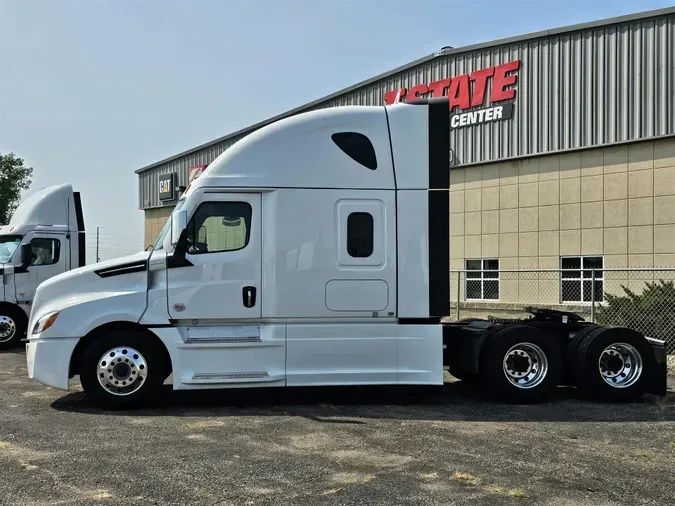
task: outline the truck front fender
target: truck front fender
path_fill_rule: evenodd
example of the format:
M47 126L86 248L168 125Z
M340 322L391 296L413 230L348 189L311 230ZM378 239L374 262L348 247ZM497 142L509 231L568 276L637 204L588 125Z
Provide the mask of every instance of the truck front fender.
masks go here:
M81 338L97 328L112 322L123 322L138 323L146 307L146 292L125 292L123 293L103 293L96 297L91 294L87 299L68 306L62 309L58 307L58 301L52 305L51 310L60 310L60 314L54 324L40 336L41 339L75 337ZM33 315L32 320L40 318L44 315Z

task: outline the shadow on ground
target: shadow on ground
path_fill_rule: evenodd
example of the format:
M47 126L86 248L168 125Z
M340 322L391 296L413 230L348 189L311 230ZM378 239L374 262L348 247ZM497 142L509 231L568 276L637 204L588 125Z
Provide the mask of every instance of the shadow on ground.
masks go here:
M549 402L530 405L497 403L466 383L446 383L441 392L405 387L324 387L279 389L273 388L259 388L228 390L174 391L167 384L152 408L116 411L105 410L98 407L82 392L73 392L52 402L52 408L61 411L111 415L200 417L209 416L225 417L232 416L299 416L326 423L363 424L368 418L433 421L515 422L519 421L584 422L675 421L675 392L669 392L666 397L645 396L639 401L631 403L606 403L584 399L578 390L571 388L557 388Z

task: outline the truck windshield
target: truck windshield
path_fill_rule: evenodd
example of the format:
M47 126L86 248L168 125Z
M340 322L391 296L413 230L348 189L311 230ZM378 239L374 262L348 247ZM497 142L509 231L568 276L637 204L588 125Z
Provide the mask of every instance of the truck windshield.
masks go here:
M159 235L156 242L152 248L152 251L159 250L163 250L163 244L164 240L169 232L171 227L171 218L170 216L165 225Z
M159 235L151 251L162 250L163 248L164 241L166 237L170 232L171 228L171 224L172 218L170 216L162 230ZM175 207L174 212L180 210L183 206L186 200L180 200Z
M0 236L0 264L6 264L11 262L14 253L21 243L22 236Z

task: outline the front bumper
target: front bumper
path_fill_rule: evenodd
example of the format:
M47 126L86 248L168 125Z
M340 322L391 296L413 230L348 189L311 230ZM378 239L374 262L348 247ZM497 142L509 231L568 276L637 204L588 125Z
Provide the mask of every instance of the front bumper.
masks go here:
M667 352L664 341L648 337L646 338L653 350L656 364L656 368L653 372L650 384L647 392L662 397L666 395L667 389Z
M32 335L26 346L26 358L29 378L48 386L64 390L69 390L69 377L70 361L74 350L79 338L58 338L40 339L39 335Z

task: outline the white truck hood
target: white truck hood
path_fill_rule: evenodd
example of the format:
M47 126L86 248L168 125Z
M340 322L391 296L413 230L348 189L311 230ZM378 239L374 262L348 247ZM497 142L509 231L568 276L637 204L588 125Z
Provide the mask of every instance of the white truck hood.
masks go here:
M145 292L147 288L147 262L150 253L144 251L139 253L102 262L71 270L53 277L40 284L37 289L31 313L31 320L30 325L34 325L34 319L39 318L50 311L61 310L86 302L112 296L134 293ZM145 308L139 307L139 316Z

